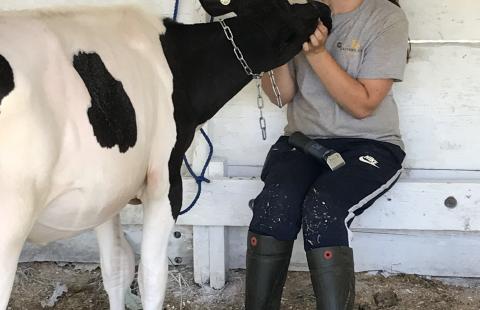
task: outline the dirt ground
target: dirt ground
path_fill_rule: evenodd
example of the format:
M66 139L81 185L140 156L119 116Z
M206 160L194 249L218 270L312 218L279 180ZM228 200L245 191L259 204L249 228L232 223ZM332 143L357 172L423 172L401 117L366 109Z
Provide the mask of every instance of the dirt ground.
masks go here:
M19 265L11 300L8 309L15 310L57 309L95 310L108 309L108 300L102 285L100 271L97 265L41 263L29 263ZM439 281L406 275L386 276L379 274L364 274L357 274L357 294L355 310L372 310L377 309L410 310L416 309L431 310L480 310L480 282L469 281L469 287L449 285ZM242 309L244 271L231 271L228 286L217 292L207 287L200 287L194 284L192 270L187 267L177 267L170 270L165 310L178 310L209 309L213 310ZM282 309L306 310L315 309L315 301L311 287L308 272L290 272L282 302ZM133 310L141 310L137 287L135 282L132 286L132 292L127 299L128 309Z

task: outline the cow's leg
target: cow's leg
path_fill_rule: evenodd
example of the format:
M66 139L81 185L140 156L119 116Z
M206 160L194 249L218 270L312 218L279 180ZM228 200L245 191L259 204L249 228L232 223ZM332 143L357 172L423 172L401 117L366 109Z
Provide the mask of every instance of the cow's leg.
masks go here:
M6 241L5 238L0 238L0 273L2 276L0 279L0 309L6 309L9 299L11 291L18 262L19 253L20 253L23 243L19 242L13 242L10 240Z
M34 219L33 205L30 200L27 194L13 198L9 198L9 193L4 191L0 191L1 202L0 203L0 210L2 214L0 217L0 309L6 309L13 284L19 257L23 246L31 230Z
M139 267L139 285L141 293L143 306L144 310L158 310L163 309L163 303L165 295L168 273L168 266L167 249L169 237L174 225L174 220L172 216L168 195L167 181L162 192L159 194L154 193L147 198L142 200L144 203L144 216L143 235L141 255L141 261Z
M128 242L125 238L120 222L120 216L118 215L95 229L99 246L100 252L101 270L105 289L108 293L111 310L124 310L125 295L133 280L135 271L135 262L133 250Z

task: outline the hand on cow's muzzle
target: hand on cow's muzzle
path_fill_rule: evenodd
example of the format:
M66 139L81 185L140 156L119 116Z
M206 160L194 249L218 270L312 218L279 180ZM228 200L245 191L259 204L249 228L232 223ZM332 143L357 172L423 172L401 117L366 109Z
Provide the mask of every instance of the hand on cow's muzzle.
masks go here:
M332 23L331 10L329 6L324 3L320 2L317 0L313 0L309 1L309 3L314 6L315 10L317 10L319 15L319 19L328 30L328 33L330 33L332 28Z
M303 49L306 54L319 54L327 50L325 46L329 31L325 25L319 20L318 26L314 32L310 37L308 41L303 44Z

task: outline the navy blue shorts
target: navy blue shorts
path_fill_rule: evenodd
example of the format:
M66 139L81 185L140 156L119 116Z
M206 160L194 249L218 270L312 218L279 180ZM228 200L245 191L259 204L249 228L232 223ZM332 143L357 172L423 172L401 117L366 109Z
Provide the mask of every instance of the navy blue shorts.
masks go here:
M255 199L253 209L253 218L249 228L254 233L271 236L279 240L295 240L301 228L303 228L304 244L306 250L330 246L349 246L348 232L352 220L373 204L375 200L391 188L400 176L405 154L399 146L389 143L365 139L353 139L349 138L316 140L321 144L340 153L346 162L345 166L333 172L323 163L288 144L288 137L282 136L272 147L268 154L262 171L261 178L265 185L262 191Z

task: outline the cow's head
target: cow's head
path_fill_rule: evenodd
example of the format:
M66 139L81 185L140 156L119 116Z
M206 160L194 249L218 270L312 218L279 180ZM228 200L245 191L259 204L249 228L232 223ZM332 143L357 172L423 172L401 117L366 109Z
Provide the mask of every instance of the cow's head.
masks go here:
M242 27L232 27L234 38L244 55L246 60L255 73L267 71L285 63L295 56L301 49L302 45L314 31L320 18L330 31L332 25L331 12L328 6L322 3L312 0L305 4L296 4L290 5L287 0L231 0L229 5L222 5L220 0L201 0L207 12L213 15L221 15L232 11L237 14L239 23L241 22Z

